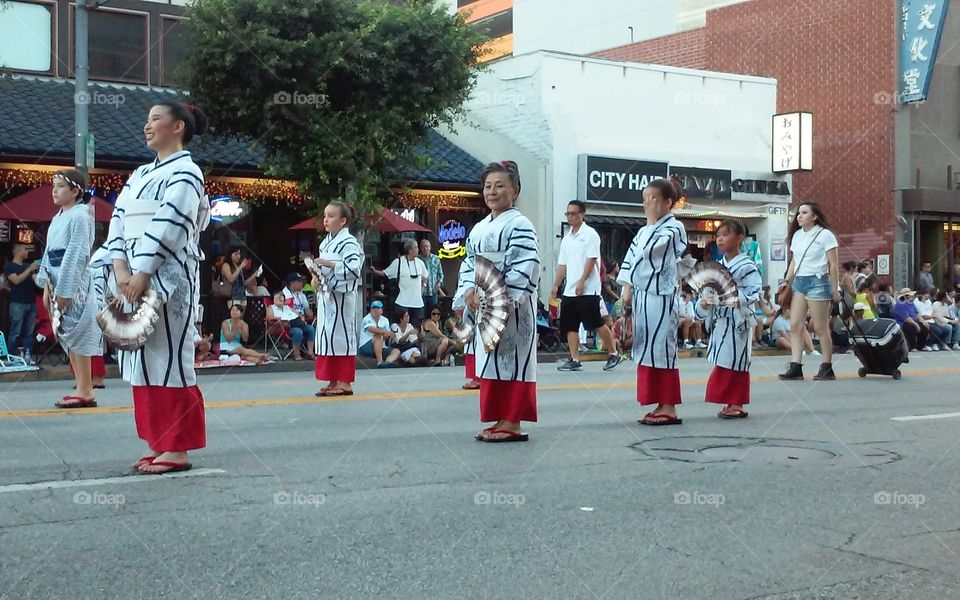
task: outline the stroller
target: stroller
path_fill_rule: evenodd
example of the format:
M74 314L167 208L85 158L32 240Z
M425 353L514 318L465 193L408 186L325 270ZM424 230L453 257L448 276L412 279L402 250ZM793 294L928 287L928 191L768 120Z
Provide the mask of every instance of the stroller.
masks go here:
M550 353L555 353L561 349L561 340L559 334L559 329L550 323L548 311L542 301L538 299L537 304L537 313L536 317L538 340L538 349Z
M896 320L881 318L876 320L852 319L855 326L851 329L846 319L841 319L847 329L851 345L862 366L858 371L859 377L864 378L869 374L888 375L897 380L901 379L900 365L908 361L908 346L905 338ZM854 312L846 307L849 315Z

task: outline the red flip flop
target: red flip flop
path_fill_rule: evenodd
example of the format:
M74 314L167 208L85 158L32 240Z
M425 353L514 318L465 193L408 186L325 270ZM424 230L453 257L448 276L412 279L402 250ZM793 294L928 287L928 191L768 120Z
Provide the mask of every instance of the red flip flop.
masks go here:
M485 441L484 436L484 434L492 431L496 428L493 426L485 428L480 432L476 434L475 435L475 440L480 441Z
M484 437L482 441L489 443L525 442L529 440L528 434L523 433L510 430L496 428L492 428L486 433L495 434L509 434L509 437L501 438L488 438Z
M345 390L341 388L333 388L324 393L324 396L351 396L354 392L351 390Z
M58 408L63 409L86 408L97 407L97 403L95 399L87 399L82 397L69 395L63 397L61 401L56 402L55 405Z
M133 466L134 469L139 469L140 466L144 464L152 464L156 456L144 456L139 459Z
M480 388L480 384L476 382L472 381L466 383L462 385L462 389L467 390L477 390Z
M167 470L160 472L141 471L139 473L159 475L170 473L190 470L192 467L192 463L178 463L167 461L157 461L153 460L150 464L155 466L168 467Z
M737 409L728 411L724 409L718 413L718 417L722 419L740 419L748 417L748 413L742 410Z
M682 424L682 419L665 413L649 413L637 422L643 425L656 426L677 425Z
M328 386L323 388L321 388L317 393L316 391L315 396L319 397L326 396L331 389L333 389L332 387Z

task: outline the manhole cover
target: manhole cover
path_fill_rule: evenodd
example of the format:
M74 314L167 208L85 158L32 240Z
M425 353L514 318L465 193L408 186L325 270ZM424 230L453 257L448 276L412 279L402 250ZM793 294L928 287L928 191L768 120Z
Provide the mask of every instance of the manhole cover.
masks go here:
M900 454L876 446L878 442L848 444L806 440L738 437L689 436L684 437L652 439L632 444L631 448L653 458L695 463L724 463L735 462L767 464L821 465L847 467L872 467L900 460Z
M765 462L803 461L801 462L832 460L839 456L829 451L791 446L757 445L749 446L716 446L699 449L698 452L709 457L725 460Z

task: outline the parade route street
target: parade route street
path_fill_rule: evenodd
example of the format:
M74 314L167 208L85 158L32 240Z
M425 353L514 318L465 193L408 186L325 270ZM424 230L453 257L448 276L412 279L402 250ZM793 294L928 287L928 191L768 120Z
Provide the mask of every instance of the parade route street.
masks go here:
M0 598L233 599L397 598L728 599L938 599L956 597L960 583L960 526L956 525L960 482L960 352L913 353L900 381L874 376L859 380L853 354L836 357L837 382L813 382L817 357L806 357L807 382L778 382L786 356L756 358L749 419L721 421L702 399L710 365L701 359L679 360L683 382L682 426L640 427L632 362L603 373L600 363L585 363L583 372L560 373L550 364L539 365L539 423L524 424L529 443L489 444L473 441L480 427L476 392L462 391L463 367L359 371L353 398L316 398L312 373L202 375L199 381L207 402L207 449L190 454L195 470L176 476L135 476L129 467L146 449L135 433L129 386L109 379L96 409L67 413L51 407L72 385L65 381L4 384L0 392Z

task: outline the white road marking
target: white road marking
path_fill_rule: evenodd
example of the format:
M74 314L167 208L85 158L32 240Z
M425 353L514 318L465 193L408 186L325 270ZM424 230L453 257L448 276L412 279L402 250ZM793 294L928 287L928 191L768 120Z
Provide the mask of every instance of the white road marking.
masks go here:
M61 480L23 484L13 484L0 487L0 493L6 493L38 490L98 486L113 484L135 483L149 481L158 481L166 479L212 475L225 473L224 469L201 468L162 475L149 475L145 474L95 479L67 480Z
M950 413L944 413L924 415L910 416L894 417L890 420L899 421L907 421L924 420L943 419L960 417L960 412L954 412Z

